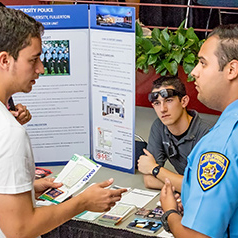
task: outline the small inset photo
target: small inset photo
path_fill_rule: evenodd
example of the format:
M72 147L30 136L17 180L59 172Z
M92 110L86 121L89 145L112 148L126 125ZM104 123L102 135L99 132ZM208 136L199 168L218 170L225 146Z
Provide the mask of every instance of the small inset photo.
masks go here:
M62 190L55 188L52 189L45 193L45 195L52 199L54 199L64 193Z
M115 118L124 119L125 115L125 101L124 99L111 97L106 96L102 96L102 115L111 118Z

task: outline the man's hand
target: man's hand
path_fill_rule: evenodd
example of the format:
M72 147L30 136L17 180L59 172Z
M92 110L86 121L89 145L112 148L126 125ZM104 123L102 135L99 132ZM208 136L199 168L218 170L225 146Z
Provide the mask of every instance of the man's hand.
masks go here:
M178 209L178 207L176 199L174 195L174 189L169 179L166 178L165 180L165 184L162 189L160 195L160 197L161 205L164 211L165 212L171 209L179 210Z
M158 165L155 160L153 156L148 150L144 149L143 150L145 154L146 155L141 155L138 161L138 169L141 173L146 174L152 174L152 170L157 166L158 166Z
M80 194L85 202L85 210L96 212L101 212L108 211L112 208L111 207L115 205L115 203L121 199L121 194L127 191L127 189L119 189L113 190L107 189L105 188L109 186L113 183L113 179L112 178L108 180L100 183L94 184L86 189L82 194Z
M50 188L58 188L62 186L64 184L60 183L54 183L54 178L44 178L36 180L35 179L34 185L35 193L35 197L37 198L45 191Z
M15 107L16 111L10 111L19 123L22 125L26 123L31 120L32 117L29 111L26 107L21 104L17 104Z

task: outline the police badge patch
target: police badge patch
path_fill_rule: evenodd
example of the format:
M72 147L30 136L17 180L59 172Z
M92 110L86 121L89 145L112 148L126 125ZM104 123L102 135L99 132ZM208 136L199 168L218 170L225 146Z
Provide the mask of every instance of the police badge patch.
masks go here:
M225 175L228 168L230 162L228 158L227 158L222 154L215 152L208 152L203 154L202 155L199 161L197 174L198 178L198 181L202 189L205 191L213 187L221 181Z

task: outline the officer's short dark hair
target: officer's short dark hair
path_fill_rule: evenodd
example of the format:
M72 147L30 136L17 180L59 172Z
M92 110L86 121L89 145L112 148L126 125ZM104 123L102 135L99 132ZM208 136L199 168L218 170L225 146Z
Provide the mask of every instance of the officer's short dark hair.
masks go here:
M228 63L233 60L238 60L238 24L230 24L226 25L220 25L217 27L209 34L208 38L212 36L217 36L219 39L219 44L216 50L215 55L217 56L219 65L219 70L222 71L227 64Z

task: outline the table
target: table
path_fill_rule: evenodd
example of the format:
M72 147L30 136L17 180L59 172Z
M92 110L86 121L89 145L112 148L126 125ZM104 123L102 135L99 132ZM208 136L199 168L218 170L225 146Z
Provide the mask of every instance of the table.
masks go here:
M71 220L67 222L50 232L42 236L42 238L80 238L78 237L87 238L114 238L125 237L132 238L155 237L164 229L162 228L157 232L153 234L142 232L135 230L130 230L126 228L127 224L135 217L132 215L120 224L116 226L111 227L102 225L97 222L97 218L94 222L90 222L79 220ZM114 178L114 184L121 186L148 190L151 191L155 191L157 190L146 189L143 182L143 175L137 171L135 174L130 174L102 167L86 186L88 186L92 183L99 182L106 180L112 177ZM151 209L155 207L159 199L159 196L156 196L151 202L146 205L146 207ZM54 175L60 172L63 166L57 166L53 167L45 167L51 169Z

